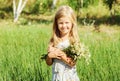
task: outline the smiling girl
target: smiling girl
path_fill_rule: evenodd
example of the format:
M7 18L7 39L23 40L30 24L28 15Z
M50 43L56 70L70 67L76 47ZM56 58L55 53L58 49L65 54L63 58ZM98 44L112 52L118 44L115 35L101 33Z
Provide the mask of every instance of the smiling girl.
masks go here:
M71 44L75 42L78 42L79 41L79 37L77 31L76 21L76 17L74 13L74 12L71 7L67 6L61 6L58 10L55 15L53 26L53 34L50 40L49 46L48 49L48 54L46 60L46 64L48 65L52 65L52 81L79 81L79 78L77 74L76 67L76 60L75 62L72 58L68 57L67 56L62 50L66 48Z

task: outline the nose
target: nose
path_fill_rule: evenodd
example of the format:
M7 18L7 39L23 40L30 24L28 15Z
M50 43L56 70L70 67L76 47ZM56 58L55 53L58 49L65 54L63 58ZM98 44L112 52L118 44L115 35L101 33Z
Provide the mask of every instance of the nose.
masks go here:
M63 23L63 27L67 26L65 25L67 24Z

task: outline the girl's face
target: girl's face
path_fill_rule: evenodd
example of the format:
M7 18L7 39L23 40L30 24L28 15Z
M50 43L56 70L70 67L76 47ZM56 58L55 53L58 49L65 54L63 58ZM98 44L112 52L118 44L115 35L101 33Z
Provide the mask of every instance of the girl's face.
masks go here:
M70 19L71 18L65 17L61 17L61 18L57 20L58 28L60 32L61 36L64 35L69 34L70 30L71 32L72 27L72 23Z

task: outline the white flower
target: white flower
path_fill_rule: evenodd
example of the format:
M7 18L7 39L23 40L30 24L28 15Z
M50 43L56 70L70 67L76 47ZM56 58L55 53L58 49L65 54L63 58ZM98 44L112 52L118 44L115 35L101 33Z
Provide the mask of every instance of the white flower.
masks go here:
M63 50L67 55L68 56L74 59L75 61L82 58L83 57L86 61L88 63L90 59L90 53L87 47L84 46L86 45L79 43L81 42L79 42L71 44L68 48L66 48Z

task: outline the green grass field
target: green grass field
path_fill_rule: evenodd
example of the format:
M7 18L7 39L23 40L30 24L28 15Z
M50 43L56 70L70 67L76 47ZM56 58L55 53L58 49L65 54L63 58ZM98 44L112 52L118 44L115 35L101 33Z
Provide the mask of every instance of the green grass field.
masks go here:
M50 81L51 77L51 67L47 66L44 61L40 60L40 55L47 52L47 48L48 42L51 36L52 25L50 24L43 24L23 25L16 25L11 23L5 22L1 24L0 25L0 81ZM84 61L85 60L81 60L77 62L77 71L81 81L120 81L120 55L119 57L120 51L120 29L118 26L114 26L110 27L106 25L101 25L100 28L100 32L93 31L93 27L88 27L82 26L82 28L79 24L79 34L81 42L85 43L85 44L89 49L91 53L91 61L88 66Z

